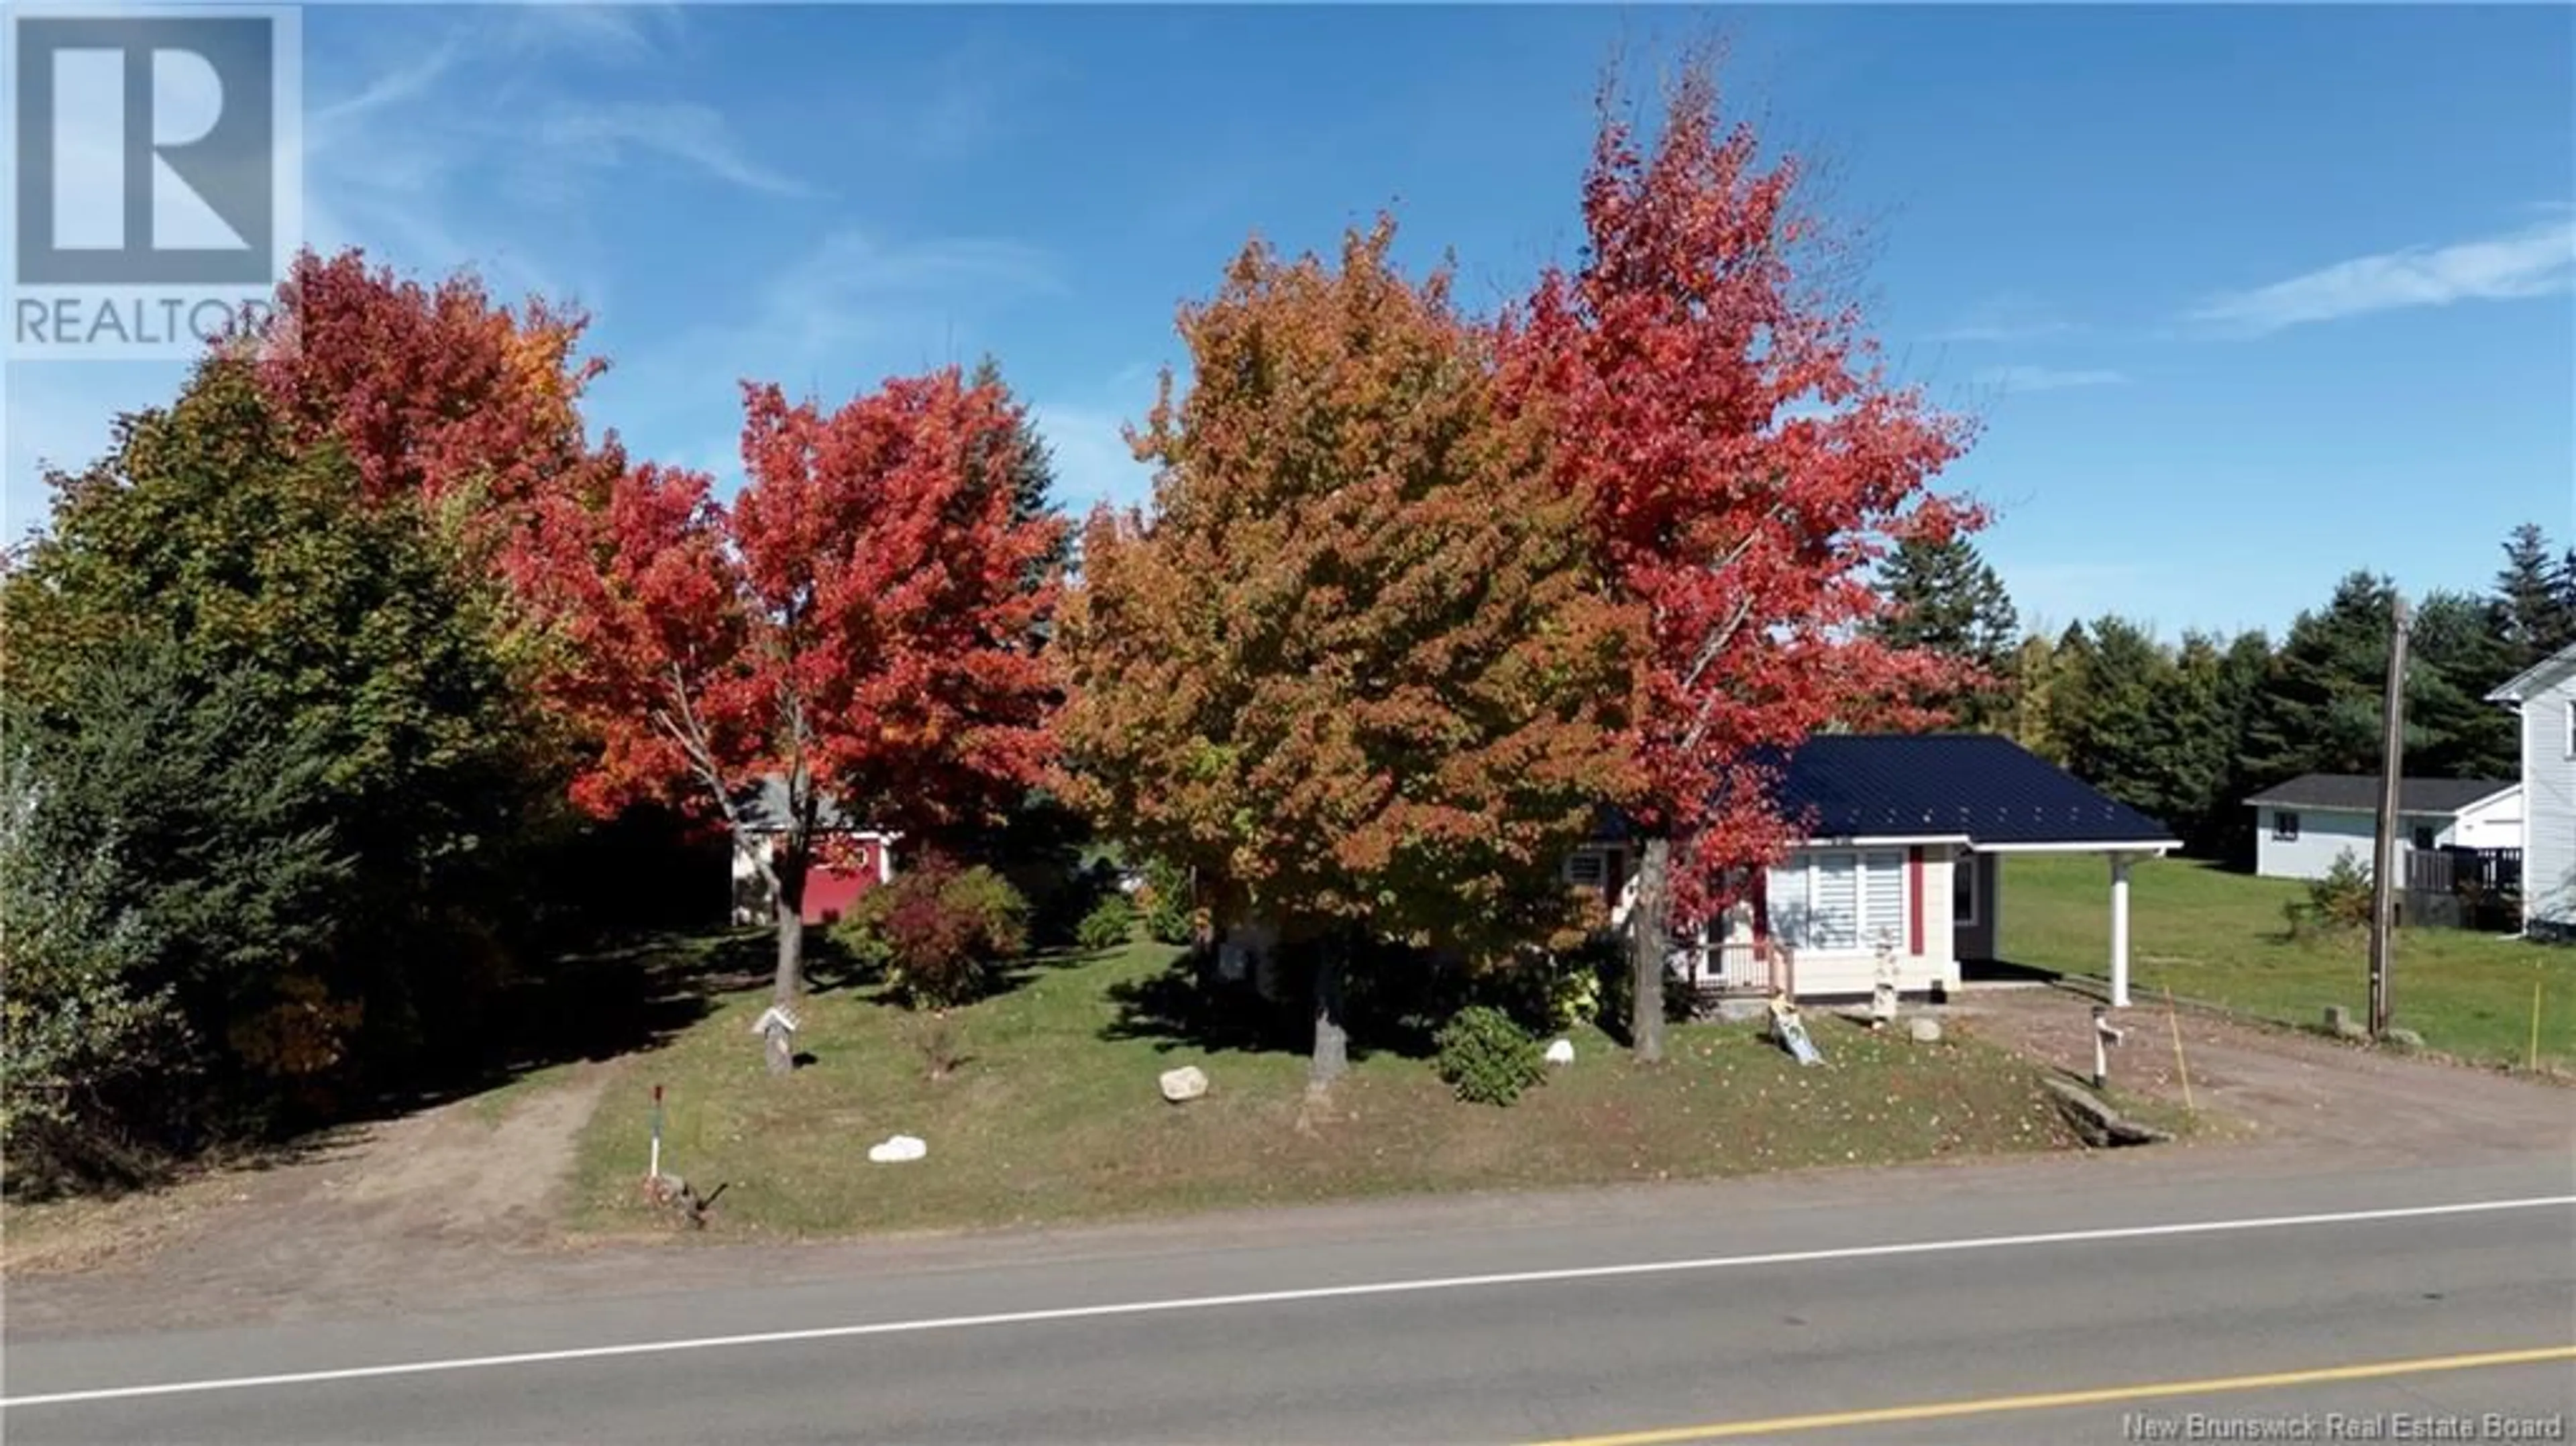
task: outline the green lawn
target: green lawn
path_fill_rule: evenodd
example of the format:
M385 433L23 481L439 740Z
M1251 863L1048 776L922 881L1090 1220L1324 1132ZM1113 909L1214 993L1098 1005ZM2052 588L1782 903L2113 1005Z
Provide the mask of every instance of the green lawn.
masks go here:
M2133 991L2219 1003L2285 1023L2314 1025L2330 1003L2347 1006L2359 1020L2368 1001L2367 946L2362 934L2294 941L2287 937L2282 904L2304 894L2301 883L2236 874L2196 861L2165 859L2135 866L2130 893ZM2534 985L2542 987L2538 1049L2544 1066L2576 1065L2576 950L2457 930L2409 929L2396 938L2391 980L2392 1023L2419 1031L2432 1048L2468 1059L2522 1065L2531 1046ZM2002 951L2013 962L2096 976L2108 972L2109 892L2107 864L2092 856L2017 856L2003 864Z
M726 996L715 1013L657 1050L628 1059L582 1143L575 1226L612 1233L644 1224L637 1186L646 1165L650 1086L667 1087L665 1167L705 1189L726 1181L713 1233L786 1235L992 1225L1417 1192L1597 1183L2062 1147L2071 1141L2038 1090L2034 1065L1968 1039L1924 1047L1821 1015L1810 1026L1830 1066L1802 1069L1746 1026L1676 1028L1669 1068L1641 1071L1597 1032L1576 1035L1578 1058L1508 1110L1456 1102L1424 1061L1379 1052L1361 1057L1320 1117L1303 1110L1304 1059L1291 1051L1182 1044L1196 989L1170 970L1173 950L1140 943L1118 952L1041 967L1014 990L958 1014L968 1061L950 1078L932 1082L905 1034L918 1022L862 989L831 990L809 1000L799 1042L815 1059L786 1080L766 1077L748 1024L765 1003L757 991ZM1176 1108L1157 1094L1158 1071L1199 1063L1213 1080L1209 1096ZM927 1141L926 1161L879 1165L865 1160L867 1147L899 1131Z

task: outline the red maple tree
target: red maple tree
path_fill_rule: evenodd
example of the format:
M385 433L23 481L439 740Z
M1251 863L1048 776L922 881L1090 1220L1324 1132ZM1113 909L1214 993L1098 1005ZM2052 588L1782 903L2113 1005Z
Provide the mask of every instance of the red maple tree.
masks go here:
M1634 1039L1640 1059L1661 1057L1662 984L1673 924L1694 925L1743 894L1753 870L1779 856L1799 822L1781 816L1762 761L1826 726L1906 720L1904 701L1950 666L1933 656L1887 648L1861 628L1882 606L1867 576L1873 561L1904 536L1941 537L1982 522L1975 507L1931 490L1931 478L1967 446L1971 428L1883 378L1858 312L1830 294L1838 258L1831 235L1801 201L1796 161L1764 161L1755 132L1724 114L1714 53L1693 54L1670 89L1651 145L1618 113L1616 77L1602 89L1599 131L1581 195L1589 245L1577 270L1551 269L1500 325L1505 394L1515 410L1545 418L1559 483L1585 500L1616 593L1638 607L1648 634L1634 678L1635 752L1650 782L1630 809L1645 839L1631 924L1636 966Z
M738 829L767 781L776 846L761 861L776 904L778 1000L802 992L802 895L822 834L836 810L925 841L986 818L1039 778L1049 758L1053 678L1035 638L1057 595L1056 580L1029 586L1033 561L1056 550L1063 525L1050 517L1015 519L1009 477L987 465L1016 425L1009 399L997 384L967 385L955 368L896 381L835 411L788 403L776 387L745 384L744 491L725 506L702 474L645 465L619 474L603 508L552 519L575 529L585 565L549 571L531 593L562 647L551 693L600 743L576 786L576 801L602 815L648 796L691 805Z
M303 441L334 437L350 454L370 501L411 500L451 520L481 566L518 589L574 559L550 554L549 545L567 536L559 512L597 509L624 461L613 434L595 449L587 440L579 408L582 393L608 363L579 353L587 317L535 297L516 310L495 302L477 278L463 271L425 287L348 249L328 258L304 251L277 292L280 326L258 350L257 373L271 402Z

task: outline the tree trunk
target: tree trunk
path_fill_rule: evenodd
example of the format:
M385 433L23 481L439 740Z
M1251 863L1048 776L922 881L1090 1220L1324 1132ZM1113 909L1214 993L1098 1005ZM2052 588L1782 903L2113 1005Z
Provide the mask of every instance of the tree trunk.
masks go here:
M1660 1063L1664 1056L1665 1014L1664 981L1669 934L1669 892L1670 840L1657 838L1646 841L1641 857L1637 893L1629 918L1632 971L1632 1006L1631 1031L1633 1058L1642 1063Z
M802 994L804 982L802 963L804 927L802 905L810 862L807 849L791 846L782 850L774 862L777 942L774 1002L784 1005L793 1004Z
M1347 1035L1343 1013L1343 984L1344 960L1341 941L1329 938L1318 942L1313 985L1314 1038L1310 1063L1309 1090L1325 1089L1346 1072L1348 1063Z

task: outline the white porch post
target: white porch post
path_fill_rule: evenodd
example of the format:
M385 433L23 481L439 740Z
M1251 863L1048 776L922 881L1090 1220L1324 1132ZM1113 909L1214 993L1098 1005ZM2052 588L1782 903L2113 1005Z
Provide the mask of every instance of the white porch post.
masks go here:
M2128 1008L2131 1004L2129 981L2129 879L2131 858L2127 853L2115 851L2109 854L2111 878L2110 985L2110 1005L2115 1008Z

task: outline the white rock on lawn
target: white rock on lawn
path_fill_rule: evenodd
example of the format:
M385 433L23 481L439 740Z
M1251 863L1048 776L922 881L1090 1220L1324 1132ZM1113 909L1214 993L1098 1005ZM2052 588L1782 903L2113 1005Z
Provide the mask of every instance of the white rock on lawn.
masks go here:
M1549 1063L1561 1065L1571 1063L1576 1055L1570 1039L1558 1038L1548 1045L1545 1052L1545 1058Z
M1182 1103L1204 1096L1209 1088L1209 1080L1203 1071L1194 1066L1185 1066L1161 1073L1158 1083L1163 1097L1171 1103Z
M926 1143L917 1138L898 1134L870 1148L867 1157L873 1162L882 1163L916 1161L926 1156Z
M1915 1042L1924 1043L1938 1042L1942 1037L1942 1027L1939 1019L1929 1016L1917 1015L1910 1020L1908 1026L1910 1036Z

